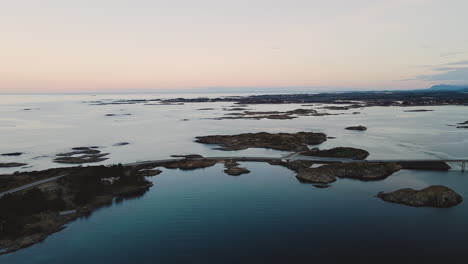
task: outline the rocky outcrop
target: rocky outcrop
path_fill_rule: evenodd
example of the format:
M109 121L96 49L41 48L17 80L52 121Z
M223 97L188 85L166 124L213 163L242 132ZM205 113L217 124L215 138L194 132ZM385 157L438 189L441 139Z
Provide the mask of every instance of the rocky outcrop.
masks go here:
M239 167L240 164L234 160L227 160L225 161L225 165L226 169L223 171L227 174L233 176L238 176L244 174L250 173L250 170L247 169L242 167Z
M248 108L240 107L234 107L232 108L223 108L224 111L245 111L249 110Z
M253 119L257 120L264 119L274 119L281 120L292 119L296 118L300 116L317 116L332 115L324 112L318 112L313 109L304 109L300 108L295 110L285 111L245 111L242 113L236 113L235 117L232 114L228 117L215 118L216 120L231 119Z
M175 169L177 168L183 170L192 170L202 168L210 167L215 165L216 161L215 160L203 159L195 159L197 160L189 159L186 159L182 160L173 162L163 165L166 168L171 169Z
M244 174L250 173L250 170L247 169L242 167L231 167L226 169L225 168L224 172L229 175L234 176L238 176Z
M385 201L402 204L415 207L424 207L422 206L430 207L445 208L455 206L463 201L463 197L451 189L447 187L439 185L434 185L420 190L416 190L409 188L402 189L392 192L387 193L383 192L378 193L377 197L378 197Z
M317 183L327 183L335 181L338 178L348 178L366 181L379 180L384 179L401 169L401 167L394 163L380 163L358 162L351 162L349 163L337 163L325 165L317 168L310 168L299 171L297 178L302 181Z
M286 161L276 160L272 160L268 162L271 165L278 165L283 166L287 168L297 172L303 169L305 169L311 167L314 163L313 161L303 160L297 160L285 162Z
M303 182L314 183L325 184L333 182L337 180L336 176L332 173L322 173L317 169L322 168L320 167L318 168L309 168L301 170L299 172L296 177L299 181Z
M19 156L23 154L22 152L12 152L10 153L4 153L0 155L2 156Z
M446 171L450 169L451 167L446 163L442 161L421 162L421 161L409 161L405 162L399 162L398 164L402 166L403 169L418 170L431 170Z
M76 155L86 154L87 155L99 154L102 151L95 149L98 147L76 147L71 149L75 151L60 153L56 154L56 156L63 157L71 156Z
M354 148L348 147L336 147L338 148L334 148L325 150L321 150L317 148L312 149L308 151L303 152L299 153L302 155L318 157L342 158L355 159L364 160L369 154L369 152L365 150L361 149Z
M95 163L107 160L109 158L104 158L104 156L106 156L110 153L104 153L100 154L93 154L83 155L76 157L68 157L70 156L60 157L59 157L53 160L57 163L74 164Z
M334 110L347 110L352 109L365 107L364 105L356 104L351 104L353 105L345 106L326 106L322 107L323 109Z
M171 155L171 157L181 158L192 159L199 158L203 158L203 156L198 154L188 154L186 155Z
M27 165L28 164L22 163L12 162L8 162L6 163L0 163L0 168L4 168L19 167Z
M139 170L137 174L140 176L148 177L153 176L160 175L158 174L162 173L162 171L158 169L141 169L143 170Z
M326 135L322 133L305 132L291 133L277 133L275 134L264 132L258 133L249 133L234 135L217 135L197 137L196 142L206 144L216 144L221 146L220 150L226 150L230 151L235 150L241 150L251 148L265 148L288 151L303 151L308 150L308 145L316 145L326 141Z
M108 114L104 115L107 117L122 116L129 116L133 114L126 113L124 114Z
M97 146L93 146L89 147L76 147L71 149L74 151L56 154L57 158L54 159L54 162L58 163L73 164L78 164L93 163L100 162L106 160L105 156L109 155L109 153L101 153Z
M351 130L359 131L363 131L367 130L367 127L360 125L358 126L353 126L347 127L344 129Z
M468 121L464 121L466 122L458 123L459 127L458 125L457 128L468 128Z
M418 109L414 110L407 110L403 112L426 112L433 111L435 110L421 109Z
M123 146L131 144L128 142L119 142L112 145L115 146Z
M312 185L316 188L322 189L331 187L331 185L329 184L314 184Z

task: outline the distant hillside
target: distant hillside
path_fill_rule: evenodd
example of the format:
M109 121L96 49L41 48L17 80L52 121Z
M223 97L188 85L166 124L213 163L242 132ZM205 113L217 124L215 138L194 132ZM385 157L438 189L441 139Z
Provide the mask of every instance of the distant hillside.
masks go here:
M429 88L428 90L435 91L464 91L464 90L468 91L468 85L459 86L455 85L446 85L442 84L440 85L436 85Z

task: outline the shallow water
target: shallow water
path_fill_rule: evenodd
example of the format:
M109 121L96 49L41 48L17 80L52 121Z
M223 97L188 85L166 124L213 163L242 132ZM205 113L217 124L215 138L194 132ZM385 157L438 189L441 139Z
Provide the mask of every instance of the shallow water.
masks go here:
M0 153L17 152L24 152L24 155L17 157L0 156L0 162L20 162L29 164L27 168L1 168L0 173L11 173L17 170L33 170L64 166L53 162L54 155L61 152L68 152L72 147L85 146L100 146L103 153L110 153L108 160L99 164L127 163L145 160L163 159L173 154L183 154L196 153L209 156L241 155L260 156L280 156L288 153L262 149L251 149L234 152L214 150L209 146L193 142L195 137L212 134L231 134L249 132L293 132L304 131L323 132L330 136L337 137L320 145L321 148L344 146L363 148L371 152L369 158L466 158L468 146L468 129L460 129L450 126L468 119L468 110L467 106L413 107L375 107L342 111L323 110L330 113L344 113L340 115L313 117L301 117L289 120L213 120L208 118L220 117L229 112L221 110L232 103L193 103L182 105L92 105L82 102L109 99L148 99L177 97L182 95L100 95L0 95ZM307 107L296 104L287 105L252 105L248 107L253 110L264 111L273 110L284 111L299 108L319 108L324 106ZM345 126L360 125L369 127L366 132L344 130ZM407 110L420 108L436 110L432 112L403 112ZM112 146L119 142L130 142L125 146ZM106 116L106 114L132 114L127 116ZM216 109L204 111L198 109L207 107ZM353 115L356 110L362 114Z
M155 185L140 198L123 201L96 211L90 216L70 223L66 229L49 237L43 242L11 254L0 256L0 263L264 263L337 263L428 262L465 263L465 250L468 239L468 212L466 202L450 209L416 208L384 202L374 197L380 191L390 191L407 187L420 189L437 183L452 188L466 198L468 194L468 174L455 169L447 172L412 171L403 170L382 181L366 182L346 179L335 182L328 189L318 189L308 184L301 184L288 169L263 163L246 162L241 164L253 172L237 177L225 175L221 165L194 171L166 170L158 176L151 178ZM468 158L468 131L447 126L467 119L466 106L423 107L435 112L407 113L403 111L418 108L379 107L327 112L348 113L359 111L363 113L318 117L302 117L291 120L208 120L202 118L223 116L222 107L232 105L226 103L167 106L122 105L92 106L81 102L110 96L98 95L60 96L7 99L2 94L0 113L0 153L22 151L28 153L19 157L0 157L0 161L13 161L29 163L36 169L61 166L52 162L53 154L78 146L100 145L104 152L110 152L110 159L102 164L164 158L172 154L198 153L210 156L229 155L258 155L279 156L287 153L270 150L256 149L234 152L224 152L193 142L194 136L212 134L229 134L260 131L275 132L315 131L338 137L321 144L321 148L340 146L360 147L369 150L372 158ZM301 107L297 105L261 105L248 107L258 110L289 110ZM366 132L346 131L343 127L361 124L369 127ZM109 113L116 113L121 109L132 116L104 117ZM131 145L116 147L111 144L127 140ZM150 96L114 95L115 98L134 98ZM196 111L205 107L215 107L215 111ZM1 169L0 173L8 173L12 169ZM39 108L27 112L22 108ZM185 117L191 121L178 121Z

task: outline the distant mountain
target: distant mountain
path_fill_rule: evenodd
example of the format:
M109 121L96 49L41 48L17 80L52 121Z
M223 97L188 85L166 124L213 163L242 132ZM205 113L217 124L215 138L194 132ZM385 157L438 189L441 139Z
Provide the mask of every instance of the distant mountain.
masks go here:
M429 88L428 90L435 91L468 91L468 85L459 86L457 85L448 85L443 84L439 85L436 85Z

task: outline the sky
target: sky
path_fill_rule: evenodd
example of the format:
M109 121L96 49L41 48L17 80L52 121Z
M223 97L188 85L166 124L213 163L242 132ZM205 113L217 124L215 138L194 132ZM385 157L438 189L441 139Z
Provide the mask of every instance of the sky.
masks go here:
M270 88L291 89L299 87L314 89L358 89L365 90L425 88L437 84L468 84L468 0L267 0L165 0L0 0L0 92L93 92L122 91L235 88Z

